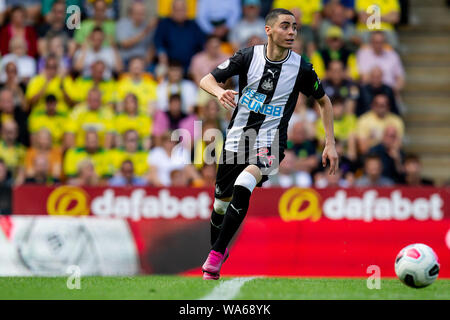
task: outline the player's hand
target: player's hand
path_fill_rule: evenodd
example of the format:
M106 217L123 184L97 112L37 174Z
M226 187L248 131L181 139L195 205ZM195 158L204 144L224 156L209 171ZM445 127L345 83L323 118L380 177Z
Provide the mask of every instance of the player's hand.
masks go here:
M227 109L229 110L233 110L237 105L234 98L235 98L235 95L239 95L237 94L239 93L233 90L226 90L222 92L218 97L219 102Z
M323 167L325 167L327 163L327 158L328 158L330 162L330 166L329 173L330 175L334 175L336 172L339 166L339 161L336 149L334 144L326 144L323 151L322 158L322 163Z

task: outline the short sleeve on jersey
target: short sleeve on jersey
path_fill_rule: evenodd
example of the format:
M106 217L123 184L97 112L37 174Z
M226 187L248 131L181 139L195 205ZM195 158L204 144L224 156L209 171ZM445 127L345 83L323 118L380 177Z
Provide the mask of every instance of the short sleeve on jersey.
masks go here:
M242 49L238 51L230 58L226 60L215 68L211 73L213 75L217 82L224 83L227 79L231 77L239 74L242 70L246 70L246 62L248 59L249 53L249 49L253 50L253 48L245 48L247 49Z
M299 90L308 97L312 96L313 98L318 99L322 98L325 94L325 93L320 80L317 75L312 65L313 64L303 62L301 66L301 71L304 75L303 77L300 75L301 78Z

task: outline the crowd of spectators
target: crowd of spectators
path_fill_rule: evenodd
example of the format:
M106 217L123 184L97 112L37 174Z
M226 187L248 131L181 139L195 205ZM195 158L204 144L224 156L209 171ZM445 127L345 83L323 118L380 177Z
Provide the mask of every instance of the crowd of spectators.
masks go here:
M336 176L329 176L320 165L321 152L324 142L324 129L315 102L301 95L290 124L288 149L277 176L271 177L266 186L301 187L414 185L433 184L421 176L420 157L403 153L402 145L404 131L402 91L406 77L397 51L399 46L395 29L401 18L400 0L229 0L155 0L151 1L85 0L66 0L20 1L0 0L0 186L9 186L27 183L50 185L57 183L87 185L213 186L216 165L202 157L208 151L217 161L231 114L220 106L216 99L198 88L199 80L240 48L265 43L264 16L271 8L282 7L292 11L301 27L294 50L312 63L333 103L336 141L341 165ZM377 3L381 14L381 23L375 31L368 26L367 7ZM184 134L175 142L171 133L177 128ZM235 89L237 79L231 79L224 86ZM220 133L205 138L207 129ZM194 128L201 122L200 132ZM81 10L70 10L74 5Z

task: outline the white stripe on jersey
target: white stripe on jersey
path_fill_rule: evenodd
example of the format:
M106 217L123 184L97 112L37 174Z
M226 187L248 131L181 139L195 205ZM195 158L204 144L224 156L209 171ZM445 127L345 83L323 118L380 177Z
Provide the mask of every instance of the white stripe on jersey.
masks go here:
M278 106L283 106L283 111L289 97L294 88L300 67L301 58L299 55L291 54L291 57L287 61L283 63L280 76L273 96L269 105ZM258 134L254 149L271 146L271 145L276 134L276 130L280 123L282 117L276 117L271 115L267 115L258 132Z
M239 141L243 133L243 130L247 123L248 118L250 113L249 109L241 104L239 104L238 108L238 112L234 120L232 128L228 132L226 139L225 150L237 152L238 148ZM264 53L264 46L255 46L252 60L248 71L247 80L247 86L241 91L244 92L246 88L253 88L257 90L260 80L264 71L265 62Z

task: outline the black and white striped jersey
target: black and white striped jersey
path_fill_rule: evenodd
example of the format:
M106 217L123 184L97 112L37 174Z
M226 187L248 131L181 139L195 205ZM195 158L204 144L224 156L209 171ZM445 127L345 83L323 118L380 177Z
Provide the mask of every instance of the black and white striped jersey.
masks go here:
M229 151L237 152L242 150L241 146L246 139L245 150L279 146L281 153L286 148L288 123L294 111L299 93L319 99L324 96L324 90L311 64L306 62L300 55L290 51L283 61L271 61L266 55L266 45L258 45L237 51L231 58L226 60L211 72L217 81L223 83L229 78L235 75L239 75L239 102L233 113L228 129L224 148Z

